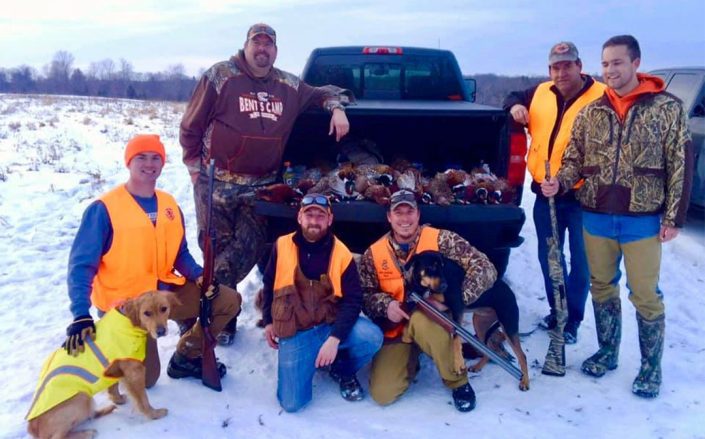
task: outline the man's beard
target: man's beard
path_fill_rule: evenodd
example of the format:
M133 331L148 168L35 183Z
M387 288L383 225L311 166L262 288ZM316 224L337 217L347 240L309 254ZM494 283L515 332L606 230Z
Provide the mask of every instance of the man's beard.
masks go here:
M254 61L257 66L261 68L262 68L270 66L270 61L271 57L265 52L260 52L254 55ZM260 57L261 54L264 57Z
M302 233L305 239L310 242L315 242L321 239L326 234L327 230L322 228L318 226L310 226L308 227L302 228Z

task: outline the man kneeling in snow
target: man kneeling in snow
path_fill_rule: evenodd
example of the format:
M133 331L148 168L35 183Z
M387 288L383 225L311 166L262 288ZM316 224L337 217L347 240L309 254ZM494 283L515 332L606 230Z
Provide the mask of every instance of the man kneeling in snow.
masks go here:
M72 356L84 351L85 338L94 336L96 328L89 311L92 304L101 316L128 299L156 289L172 291L182 303L171 308L170 319L185 320L197 317L199 313L200 287L203 269L195 262L187 246L182 212L175 199L165 192L156 189L156 183L166 162L165 149L158 135L142 134L130 139L125 150L125 163L129 171L128 181L118 186L90 204L84 213L69 256L68 291L74 320L67 329L66 349ZM200 379L202 372L201 348L203 333L200 324L194 324L180 339L167 369L168 375L173 378L195 377ZM222 285L212 303L212 318L211 329L216 334L240 310L241 296L234 290ZM152 387L159 377L161 369L156 340L148 336L144 361L146 370L146 388ZM222 378L226 371L226 366L218 362L218 370Z
M363 391L356 377L357 371L369 362L382 345L383 335L376 325L360 315L362 304L362 294L356 265L349 250L330 230L333 218L329 199L322 195L310 194L302 199L297 219L300 226L298 231L278 238L273 247L271 256L263 277L263 316L266 342L273 348L279 350L277 397L284 410L295 413L312 399L312 380L316 368L330 367L330 376L339 383L341 396L348 401L357 401L363 398Z

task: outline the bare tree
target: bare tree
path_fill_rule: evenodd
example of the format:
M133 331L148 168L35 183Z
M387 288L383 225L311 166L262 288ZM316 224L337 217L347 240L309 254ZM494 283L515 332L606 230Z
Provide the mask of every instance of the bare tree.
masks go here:
M119 60L120 67L119 76L121 80L125 81L129 81L133 79L134 71L133 66L130 62L123 58Z
M165 73L167 80L181 79L185 77L185 68L183 64L179 63L177 64L169 65Z
M102 80L108 80L113 78L115 73L115 64L113 60L109 58L107 58L97 62L91 62L89 66L89 76Z
M55 53L50 65L48 78L60 82L67 83L71 74L74 61L74 57L70 52L61 50Z

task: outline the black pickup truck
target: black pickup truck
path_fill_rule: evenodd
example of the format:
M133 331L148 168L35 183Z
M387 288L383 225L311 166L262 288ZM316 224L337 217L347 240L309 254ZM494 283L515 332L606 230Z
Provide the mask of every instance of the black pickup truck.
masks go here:
M405 47L334 47L315 49L309 58L301 78L311 85L333 84L351 90L357 101L346 108L351 127L348 137L374 141L386 164L399 157L423 164L426 172L433 173L453 167L469 170L481 164L488 165L495 175L506 178L517 188L517 196L512 204L488 205L421 205L421 222L456 231L489 256L501 273L506 270L510 249L524 241L519 234L525 220L525 213L519 206L525 171L526 138L522 130L512 131L507 114L501 109L473 103L473 91L464 80L454 55L450 51ZM333 211L335 216L334 231L354 252L361 252L388 230L385 208L369 201L353 201L334 204ZM283 157L295 164L309 165L320 159L335 161L340 146L327 135L330 115L318 110L309 110L298 118ZM255 210L269 219L269 236L272 240L281 234L295 229L295 209L285 205L258 201Z

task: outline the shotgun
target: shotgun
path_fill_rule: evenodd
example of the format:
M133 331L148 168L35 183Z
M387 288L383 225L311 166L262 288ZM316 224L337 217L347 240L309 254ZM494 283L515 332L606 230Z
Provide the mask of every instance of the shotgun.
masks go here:
M217 289L209 291L214 282L215 244L215 232L212 227L212 204L214 184L214 159L210 159L208 171L208 202L204 243L204 261L203 280L201 286L199 321L203 331L202 344L202 382L205 386L217 391L221 391L222 387L214 350L217 342L210 330L211 318L211 306L212 300L217 293Z
M432 320L437 323L452 335L457 335L501 366L504 370L517 379L521 380L523 376L522 372L515 366L500 356L489 348L468 331L441 312L418 293L411 291L408 298L415 303L419 310Z
M565 342L563 333L567 318L567 312L566 295L564 279L562 245L559 238L556 215L555 198L548 196L552 235L547 240L549 250L548 255L549 275L552 281L554 304L557 322L555 327L549 332L550 342L542 370L542 374L554 376L564 376L566 372L565 347ZM551 178L550 161L545 160L545 176L547 180Z

